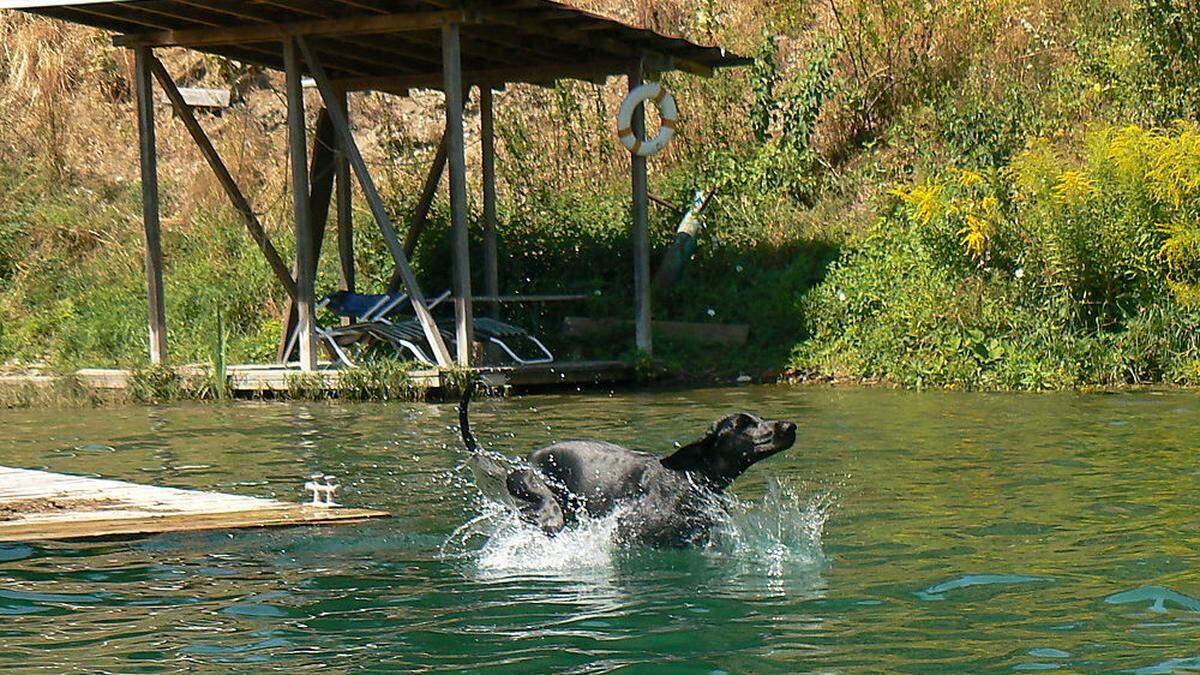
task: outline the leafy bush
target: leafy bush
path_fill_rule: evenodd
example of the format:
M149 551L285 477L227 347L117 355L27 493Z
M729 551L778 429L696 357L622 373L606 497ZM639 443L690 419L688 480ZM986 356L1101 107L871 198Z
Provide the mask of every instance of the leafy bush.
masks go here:
M1131 127L1101 129L1088 134L1081 146L1058 151L1046 142L1036 142L1001 169L986 173L950 169L927 181L894 191L896 201L865 237L835 264L826 282L805 303L814 340L798 349L794 365L803 369L896 380L911 385L962 383L969 386L1042 388L1096 382L1194 381L1198 353L1193 335L1200 322L1197 305L1200 264L1200 157L1197 126L1185 123L1167 132Z

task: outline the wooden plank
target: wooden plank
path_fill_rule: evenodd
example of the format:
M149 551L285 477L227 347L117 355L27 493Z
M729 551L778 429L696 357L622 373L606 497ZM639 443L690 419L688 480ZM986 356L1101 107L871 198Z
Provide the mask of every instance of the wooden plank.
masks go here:
M316 368L318 357L314 326L315 260L312 255L315 247L309 200L308 168L306 127L299 55L294 40L288 39L283 44L286 75L287 117L293 210L295 226L296 276L296 300L300 363L303 370L311 371Z
M185 104L190 107L221 109L228 108L231 103L231 89L220 89L185 87L178 87L179 92Z
M481 163L481 176L483 196L484 242L484 265L485 293L489 296L499 296L498 244L497 221L497 202L494 135L494 95L490 85L482 85L480 89ZM499 318L500 310L500 302L491 302L491 315L495 318Z
M422 192L410 217L404 247L405 255L411 257L428 221L427 219L439 184L444 173L447 159L447 144L448 132L445 128L433 160L422 187ZM402 282L402 275L397 267L389 284L389 292L393 293L398 290Z
M339 262L339 285L342 290L354 293L356 288L353 225L353 188L351 171L343 143L334 132L336 143L335 169L336 189L337 236ZM338 93L338 105L344 115L349 119L349 109L348 94L343 91ZM349 317L343 321L350 322Z
M148 307L149 349L151 363L157 365L165 362L167 355L167 340L159 202L155 128L151 65L154 58L150 48L141 47L134 50L135 58L143 217Z
M320 259L322 247L328 222L330 206L334 188L335 172L336 136L326 108L322 108L318 116L314 138L312 157L309 172L309 212L312 222L313 238L311 256L315 266ZM285 322L277 352L277 361L284 362L291 356L287 352L291 337L299 319L294 299L289 299L284 312Z
M450 178L450 192L452 233L453 285L457 361L460 366L470 366L473 347L473 317L468 230L468 216L463 109L463 88L461 58L461 32L459 24L451 23L442 27L442 51L447 122L447 154Z
M653 350L651 320L652 322L648 228L649 208L647 158L631 154L632 192L632 205L633 225L632 230L634 269L635 341L637 350L650 355ZM644 140L646 135L645 127L644 106L639 106L634 113L631 127L636 137ZM642 84L643 63L638 62L629 70L628 87L631 92Z
M0 541L22 541L71 539L219 529L350 523L390 515L383 511L340 507L314 507L305 504L203 491L155 486L18 468L0 467ZM297 498L304 495L301 482L297 486Z
M595 298L595 294L526 294L522 295L496 295L474 296L476 302L517 304L521 303L530 304L548 302L564 302L589 300Z
M165 66L155 58L151 56L151 68L160 85L173 105L179 118L183 123L235 208L241 215L250 235L263 254L276 277L292 299L296 296L296 285L286 265L270 240L248 200L242 192L212 143L187 104Z
M592 81L626 71L628 67L628 60L613 60L604 59L581 63L560 63L476 69L464 71L462 80L470 85L501 85L512 82L549 82L561 79L578 79ZM444 77L437 73L420 73L377 76L361 76L338 79L334 84L347 90L393 90L416 89L443 89Z
M746 343L749 333L749 326L744 324L717 324L668 321L657 320L652 323L653 332L663 337L683 338L697 341L733 345L741 345ZM563 321L563 334L569 336L578 337L633 328L633 321L618 319L598 319L579 317L566 317Z
M296 38L297 45L303 53L339 136L343 143L350 163L397 266L401 272L416 314L439 366L449 366L452 361L437 325L428 308L427 302L401 246L382 200L354 139L346 117L336 105L337 95L323 67L303 38Z
M150 33L116 36L113 41L117 46L174 46L197 47L220 45L243 45L249 43L275 41L297 36L344 36L411 31L435 30L449 22L465 23L473 20L471 15L461 10L437 11L358 16L338 19L325 19L279 24L259 24L228 27L214 27L197 29L164 30Z

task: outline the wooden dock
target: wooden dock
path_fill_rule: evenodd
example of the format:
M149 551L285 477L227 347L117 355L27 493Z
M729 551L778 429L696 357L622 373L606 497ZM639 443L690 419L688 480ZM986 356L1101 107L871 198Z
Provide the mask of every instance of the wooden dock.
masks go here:
M580 361L534 365L503 367L484 367L476 370L493 386L511 386L519 389L555 386L595 386L628 383L636 379L632 364L618 361ZM285 366L276 364L250 365L232 365L227 368L230 387L236 393L258 395L288 391L291 379L302 373L297 365ZM100 390L122 390L128 386L130 371L121 369L84 369L77 372L78 379L85 386ZM444 374L435 369L413 371L410 376L415 385L432 390L442 389ZM340 378L345 369L327 364L305 376L309 379L316 378L331 390L336 390ZM28 375L19 378L13 377L11 383L23 382L31 385L51 378ZM181 367L180 372L186 374L190 372L187 367ZM196 368L195 373L201 373L204 369Z
M383 511L342 507L317 507L296 503L202 491L153 486L9 467L0 467L0 541L32 541L144 535L170 532L287 526L347 524L390 515Z

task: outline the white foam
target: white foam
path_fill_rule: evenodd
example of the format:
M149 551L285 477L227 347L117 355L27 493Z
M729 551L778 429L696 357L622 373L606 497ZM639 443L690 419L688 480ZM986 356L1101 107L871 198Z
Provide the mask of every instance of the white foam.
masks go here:
M510 506L480 492L477 501L480 514L457 529L443 545L443 554L468 561L477 573L486 577L554 575L573 578L610 576L623 548L616 535L619 514L583 521L550 538L538 528L521 520ZM821 549L821 535L833 502L830 492L812 493L773 481L763 498L748 502L730 501L729 513L722 512L713 543L701 552L736 577L781 579L816 575L827 562Z

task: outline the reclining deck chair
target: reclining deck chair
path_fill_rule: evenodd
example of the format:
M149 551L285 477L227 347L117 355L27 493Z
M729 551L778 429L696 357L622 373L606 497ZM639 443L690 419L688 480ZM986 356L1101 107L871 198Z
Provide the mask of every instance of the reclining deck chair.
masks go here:
M345 326L325 327L318 325L316 331L319 338L325 342L340 361L350 367L355 366L344 349L350 345L365 338L392 345L398 353L407 352L420 361L433 365L437 362L428 355L426 338L423 328L415 318L393 321L410 298L406 293L367 295L339 291L326 296L317 306L318 310L326 307L339 316L350 318L355 323ZM475 317L474 328L477 336L497 346L512 360L523 365L551 363L555 358L541 341L523 329L497 320L484 317ZM527 359L522 357L505 341L526 338L536 347L540 355ZM455 339L453 317L438 320L440 333L449 346ZM285 354L285 361L289 360L298 342L298 332L293 330ZM451 296L451 291L445 291L428 303L431 311Z
M429 357L425 347L427 343L422 327L415 319L396 323L391 320L408 301L410 297L406 293L367 295L338 291L325 297L317 305L315 309L329 308L336 315L354 320L350 325L327 327L316 324L315 329L318 338L328 345L338 360L351 368L355 365L344 349L360 339L367 338L390 344L400 353L409 352L418 360L431 364L437 363ZM284 354L284 361L289 361L298 343L298 327L293 330ZM451 295L449 290L429 302L430 311ZM443 331L443 339L448 337Z

